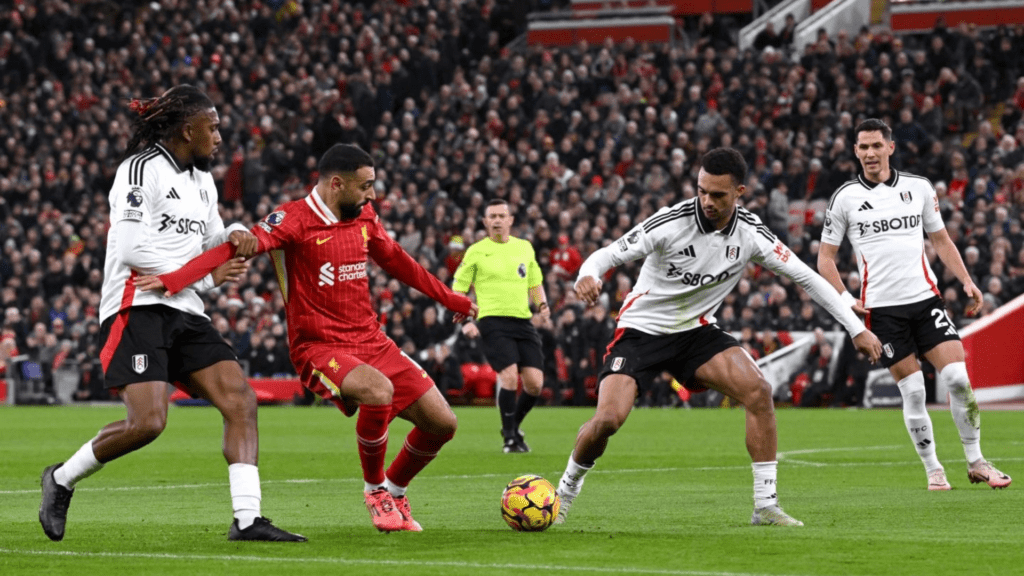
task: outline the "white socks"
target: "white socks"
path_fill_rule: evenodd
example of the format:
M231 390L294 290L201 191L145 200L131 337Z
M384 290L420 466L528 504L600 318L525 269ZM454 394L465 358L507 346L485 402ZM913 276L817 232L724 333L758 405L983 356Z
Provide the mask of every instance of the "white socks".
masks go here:
M252 525L255 518L260 516L261 490L258 469L255 465L237 463L228 465L230 489L234 516L237 520L240 529L245 529Z
M949 398L951 414L960 436L968 463L973 463L983 458L980 446L980 412L969 379L966 367L964 362L954 362L946 366L937 377L941 381L940 388L945 387L949 392Z
M922 462L929 473L943 468L936 456L934 439L931 419L926 409L924 379L922 372L918 371L897 382L903 398L903 414L906 427Z
M575 461L571 453L566 468L559 482L558 489L563 492L578 493L584 481L586 473L592 469L594 465L588 466L582 466Z
M769 506L777 505L778 501L777 494L777 461L770 461L766 462L753 462L752 466L754 486L754 505L755 509L759 509Z
M59 468L54 473L54 480L60 485L68 489L74 489L77 482L91 475L102 468L104 464L99 462L95 457L92 446L92 439L85 444L70 458Z
M392 496L396 498L399 497L405 496L408 486L403 487L395 484L389 479L385 476L385 483L384 485Z

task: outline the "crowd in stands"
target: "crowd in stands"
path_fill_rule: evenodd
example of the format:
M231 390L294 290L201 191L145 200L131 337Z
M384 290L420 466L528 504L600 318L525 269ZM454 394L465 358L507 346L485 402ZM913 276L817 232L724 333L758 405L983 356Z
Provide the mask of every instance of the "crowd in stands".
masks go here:
M485 0L156 2L125 4L46 0L7 6L0 21L0 300L4 313L0 350L0 371L10 369L6 359L25 353L49 371L68 361L80 367L79 399L105 398L98 356L97 312L108 223L107 193L129 137L130 99L151 97L178 83L196 84L214 99L221 119L221 164L215 168L224 220L252 225L279 204L306 195L315 182L317 158L336 141L359 144L377 161L377 212L402 246L447 283L467 246L485 235L480 220L488 199L507 198L517 219L512 235L530 240L536 249L553 311L551 324L544 327L551 403L592 401L595 370L640 263L622 266L605 280L603 305L584 309L571 290L581 260L659 209L695 195L696 165L702 153L718 145L740 149L751 167L745 204L814 268L826 200L859 167L852 151L852 129L864 117L880 117L892 126L897 148L894 166L928 177L939 192L942 215L986 299L983 316L1024 291L1024 26L937 28L927 35L897 37L883 30L819 35L815 43L793 47L783 31L760 36L755 49L739 50L732 30L710 15L679 30L681 40L672 45L614 44L511 50L506 45L524 30L526 12L551 6L543 0L513 3ZM206 294L209 315L254 376L292 373L286 346L284 308L270 260L257 258L246 280ZM432 301L372 268L372 293L385 331L427 367L444 390L464 387L462 365L483 363L482 356ZM753 265L716 316L756 357L770 353L790 331L833 330L833 320L791 283ZM927 254L956 323L963 325L964 294L933 253ZM855 263L845 242L840 269L853 294L860 289ZM675 401L669 392L644 403Z

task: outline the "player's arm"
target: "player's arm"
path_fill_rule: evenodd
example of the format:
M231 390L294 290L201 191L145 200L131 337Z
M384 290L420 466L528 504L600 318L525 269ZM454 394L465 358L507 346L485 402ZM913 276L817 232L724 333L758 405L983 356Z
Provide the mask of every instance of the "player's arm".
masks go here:
M845 305L852 308L857 314L863 315L867 313L861 302L846 290L836 264L838 252L844 238L847 226L846 216L841 206L842 198L833 198L825 214L825 224L822 231L817 264L818 272L840 295Z
M600 294L602 283L601 278L607 271L624 263L645 257L654 250L653 238L645 231L645 225L650 219L658 216L662 212L659 212L612 243L595 251L581 265L574 287L579 298L589 305L595 304Z
M368 244L370 255L386 272L403 283L416 289L430 297L458 315L474 317L478 310L477 305L464 295L453 291L426 270L395 241L388 236L379 223L375 222L375 231Z
M471 246L465 253L459 266L454 273L452 289L455 293L464 295L468 297L469 292L474 285L476 270L477 251ZM479 327L471 320L477 316L475 314L471 317L466 317L461 328L463 334L470 338L476 338L480 336Z
M938 257L949 270L960 280L964 287L964 292L971 300L964 312L968 315L973 315L981 309L983 298L981 291L974 283L968 271L956 246L944 227L936 231L928 233L929 238Z
M855 346L875 363L879 359L882 349L880 341L863 323L843 300L831 284L812 270L797 257L780 241L776 239L774 245L759 242L760 254L759 260L776 273L786 276L802 287L814 301L822 306L843 325L853 339Z
M550 319L550 310L543 284L543 274L537 261L532 246L526 245L529 246L530 256L527 279L530 287L528 290L529 301L538 315L540 315L546 324Z

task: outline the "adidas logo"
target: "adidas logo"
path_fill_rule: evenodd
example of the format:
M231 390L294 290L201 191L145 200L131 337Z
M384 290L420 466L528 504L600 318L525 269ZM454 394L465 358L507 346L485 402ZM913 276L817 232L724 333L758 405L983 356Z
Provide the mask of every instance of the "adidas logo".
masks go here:
M696 258L694 246L690 245L683 250L678 252L679 254L693 258Z
M862 211L871 210L873 209L873 206L868 202L866 201L859 207L858 211Z
M180 199L180 196L174 188L172 187L166 197L168 199Z

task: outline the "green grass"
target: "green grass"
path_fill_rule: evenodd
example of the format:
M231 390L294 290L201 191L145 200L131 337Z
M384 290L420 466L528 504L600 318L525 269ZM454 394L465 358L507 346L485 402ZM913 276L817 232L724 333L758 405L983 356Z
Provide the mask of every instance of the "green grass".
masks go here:
M373 529L363 506L352 420L329 408L260 408L263 512L281 526L307 535L307 544L232 543L225 539L231 516L226 467L220 454L220 417L211 408L172 408L166 432L152 445L116 461L80 484L72 503L65 541L47 541L37 522L39 472L46 465L66 458L106 423L123 417L123 407L0 408L0 574L314 574L531 574L876 575L1019 574L1024 528L1024 492L1016 485L1001 491L967 483L962 451L948 412L934 412L938 449L955 489L947 493L931 493L898 411L779 410L779 491L783 507L807 526L793 529L749 526L752 477L743 439L743 411L734 409L684 410L648 409L635 411L589 477L567 523L541 533L513 533L500 518L499 501L503 486L516 475L535 472L557 482L579 427L594 409L540 408L532 412L525 425L532 454L501 454L498 416L493 408L459 408L460 429L456 437L410 487L410 501L425 532L382 534ZM984 412L983 446L987 457L1021 482L1024 412ZM392 428L390 453L394 455L410 425L398 421Z

